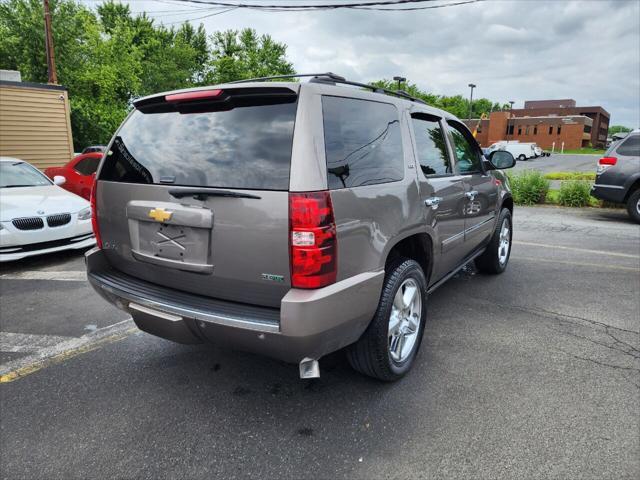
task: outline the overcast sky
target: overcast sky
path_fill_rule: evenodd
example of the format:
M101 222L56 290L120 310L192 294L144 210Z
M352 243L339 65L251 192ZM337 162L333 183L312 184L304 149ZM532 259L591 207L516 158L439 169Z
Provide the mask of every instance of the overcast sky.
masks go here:
M288 45L288 57L298 72L334 71L351 79L365 82L401 75L429 92L450 95L459 94L468 95L470 81L478 86L474 95L500 102L515 101L518 108L527 99L573 98L581 105L600 105L610 112L612 124L640 127L640 0L487 0L479 3L415 12L389 12L342 10L313 12L264 12L239 9L192 22L195 26L202 22L209 33L222 29L251 27ZM133 12L146 11L165 24L209 14L207 10L181 13L190 8L189 4L158 1L129 1Z

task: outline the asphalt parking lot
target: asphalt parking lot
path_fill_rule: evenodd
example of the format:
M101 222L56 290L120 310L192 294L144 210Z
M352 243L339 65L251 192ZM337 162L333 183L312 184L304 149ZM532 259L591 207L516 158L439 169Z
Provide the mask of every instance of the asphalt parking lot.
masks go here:
M570 154L553 154L548 157L541 157L524 161L519 161L514 168L516 171L521 170L533 169L541 171L542 173L559 172L595 172L600 155Z
M340 352L322 360L320 380L299 381L296 366L218 347L178 345L138 332L126 315L101 300L84 281L82 260L78 254L56 255L3 266L0 271L1 310L0 473L4 479L105 478L488 478L636 479L640 477L640 226L630 223L623 210L517 207L514 220L514 245L509 270L499 277L483 276L468 268L429 297L429 317L422 348L413 372L396 384L382 384L352 372Z

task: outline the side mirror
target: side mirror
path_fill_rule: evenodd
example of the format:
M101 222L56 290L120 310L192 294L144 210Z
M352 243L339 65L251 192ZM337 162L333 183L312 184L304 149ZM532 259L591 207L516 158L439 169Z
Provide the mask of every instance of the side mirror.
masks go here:
M53 183L57 186L60 186L66 183L66 179L64 176L60 175L55 175L53 179Z
M490 154L488 159L490 163L494 169L506 169L514 167L516 163L515 159L511 153L503 150L495 150Z

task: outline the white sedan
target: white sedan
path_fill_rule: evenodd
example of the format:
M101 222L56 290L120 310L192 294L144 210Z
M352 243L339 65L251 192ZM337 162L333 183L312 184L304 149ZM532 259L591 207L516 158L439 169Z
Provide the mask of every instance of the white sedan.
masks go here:
M89 248L95 244L95 238L92 231L90 204L84 199L59 187L65 181L64 177L56 177L53 182L37 169L28 163L18 159L9 157L0 157L0 262L20 259L26 257L64 250Z

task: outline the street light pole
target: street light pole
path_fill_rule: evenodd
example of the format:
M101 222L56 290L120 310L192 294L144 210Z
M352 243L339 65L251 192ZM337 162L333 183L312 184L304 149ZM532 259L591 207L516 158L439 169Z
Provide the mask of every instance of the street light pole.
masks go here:
M510 120L513 115L512 110L513 110L513 106L515 102L513 101L509 101L510 107L510 113L509 118ZM509 137L509 123L508 125L509 120L508 119L507 126L507 140Z
M470 96L469 111L468 119L471 119L472 113L473 92L473 91L476 86L475 84L471 83L467 86L469 86L471 90Z
M398 90L401 90L401 84L404 82L406 82L406 78L404 77L399 76L395 76L394 75L393 80L398 82Z
M45 41L48 75L48 82L52 84L57 84L57 76L54 53L53 39L52 35L51 16L49 6L49 0L43 0L44 12L45 34Z

